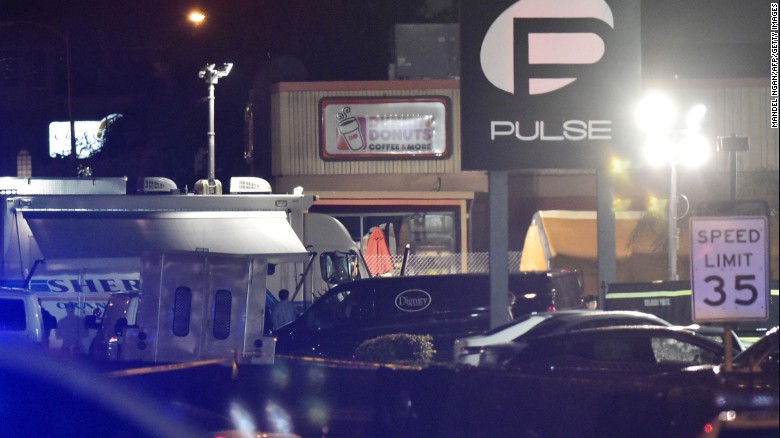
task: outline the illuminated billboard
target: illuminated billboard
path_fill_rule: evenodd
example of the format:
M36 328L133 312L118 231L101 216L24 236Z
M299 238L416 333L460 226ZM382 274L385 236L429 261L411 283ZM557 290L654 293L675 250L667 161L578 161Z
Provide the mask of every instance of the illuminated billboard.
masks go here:
M74 121L74 128L76 143L77 158L82 159L91 157L101 150L104 144L108 128L122 116L119 114L112 114L99 121ZM49 156L53 158L60 156L70 156L71 152L71 135L70 122L66 121L56 121L49 124Z
M603 168L614 155L632 159L636 152L633 111L641 91L640 0L502 0L490 2L470 0L463 2L461 29L461 94L462 160L464 170L497 170L563 168Z
M441 159L448 158L451 152L450 125L450 100L445 96L428 96L403 98L371 97L325 97L320 100L320 155L323 160L433 159Z

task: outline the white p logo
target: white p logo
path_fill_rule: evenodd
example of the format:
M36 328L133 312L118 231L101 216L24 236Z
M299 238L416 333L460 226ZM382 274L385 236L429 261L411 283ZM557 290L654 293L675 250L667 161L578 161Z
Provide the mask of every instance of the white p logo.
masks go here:
M570 69L561 69L562 66L593 64L599 61L605 53L604 39L592 31L594 22L614 28L612 11L604 0L521 0L508 7L490 26L483 41L480 54L481 67L486 77L494 86L511 94L520 95L537 95L551 92L572 84L578 77L572 77Z

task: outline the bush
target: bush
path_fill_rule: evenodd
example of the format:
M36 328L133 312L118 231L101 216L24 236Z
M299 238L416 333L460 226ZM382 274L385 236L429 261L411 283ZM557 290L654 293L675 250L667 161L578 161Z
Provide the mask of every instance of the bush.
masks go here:
M363 342L355 349L354 357L358 360L381 363L389 363L418 364L430 362L436 352L433 348L433 338L429 335L389 334L370 339Z

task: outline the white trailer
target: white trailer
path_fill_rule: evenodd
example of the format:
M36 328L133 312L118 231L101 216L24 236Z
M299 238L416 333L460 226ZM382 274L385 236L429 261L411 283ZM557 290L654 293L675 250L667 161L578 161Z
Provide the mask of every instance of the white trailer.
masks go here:
M300 308L306 307L315 295L329 289L333 284L367 275L364 267L353 269L361 260L358 247L344 227L333 217L306 212L316 199L312 194L270 194L270 185L256 178L241 178L240 190L226 195L181 194L169 180L156 179L144 184L148 192L141 194L126 194L124 178L78 178L60 179L0 178L2 237L0 244L0 285L27 288L38 293L45 308L59 320L50 342L51 347L87 352L95 331L84 328L83 317L104 308L110 293L140 291L141 256L147 252L189 251L259 256L268 262L265 296L272 306L280 289L288 289ZM346 278L326 271L342 265L349 274Z
M213 359L234 360L241 363L273 363L275 344L274 337L264 337L265 284L268 261L259 256L207 253L203 252L177 252L173 253L149 253L142 256L142 292L121 292L112 294L100 321L95 321L96 335L90 350L90 357L100 360L151 362L184 362Z

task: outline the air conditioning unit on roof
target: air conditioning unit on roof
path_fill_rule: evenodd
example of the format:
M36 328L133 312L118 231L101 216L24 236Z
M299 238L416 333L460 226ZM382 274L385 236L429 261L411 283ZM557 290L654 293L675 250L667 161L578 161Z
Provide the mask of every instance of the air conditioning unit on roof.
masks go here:
M161 194L178 193L178 188L175 182L170 179L162 177L141 177L139 180L138 188L141 193L150 194Z
M269 194L272 192L271 185L264 179L257 177L231 177L229 190L231 194L246 194L250 193L255 194Z

